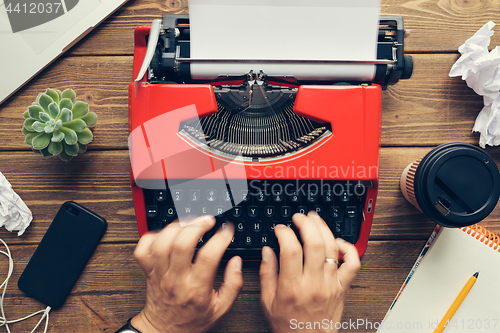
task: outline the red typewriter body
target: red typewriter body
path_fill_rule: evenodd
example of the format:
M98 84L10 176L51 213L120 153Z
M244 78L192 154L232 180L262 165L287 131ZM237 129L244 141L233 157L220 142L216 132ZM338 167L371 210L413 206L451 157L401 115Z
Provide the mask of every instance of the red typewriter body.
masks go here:
M366 198L363 210L363 220L356 245L360 256L364 255L372 223L378 188L381 123L381 87L375 84L361 85L302 85L297 88L293 112L300 116L322 123L331 124L331 134L312 146L290 156L270 161L231 161L192 145L179 134L180 123L190 120L193 114L200 118L216 113L218 109L213 86L209 84L150 84L145 82L131 83L129 87L129 129L131 134L129 144L131 151L137 152L144 151L143 155L137 154L133 157L141 160L131 162L151 166L141 168L142 172L135 176L131 166L131 183L138 227L141 236L148 231L145 200L142 188L137 185L136 179L186 179L215 177L217 169L226 166L228 179L234 177L227 165L233 163L244 165L248 179L290 179L285 170L304 170L300 175L306 174L306 178L313 179L348 181L368 181L373 185L366 188ZM138 75L139 70L146 52L146 37L149 32L149 26L137 27L135 32L134 77ZM169 146L170 154L189 150L189 158L193 160L192 167L184 165L177 168L166 160L162 160L162 150ZM147 130L148 126L157 124L172 111L177 111L168 117L168 123L163 123L161 133L155 134ZM200 175L200 165L204 165L205 170ZM164 163L169 163L168 173ZM188 112L179 112L185 108Z

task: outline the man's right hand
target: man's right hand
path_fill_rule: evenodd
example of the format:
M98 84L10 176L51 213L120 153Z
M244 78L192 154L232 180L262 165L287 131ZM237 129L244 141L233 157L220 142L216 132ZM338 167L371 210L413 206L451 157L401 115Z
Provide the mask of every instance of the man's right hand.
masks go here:
M275 233L280 245L280 271L278 275L278 261L272 249L265 246L262 251L262 261L260 269L261 283L261 300L264 310L275 333L288 332L338 332L334 325L340 322L343 310L345 295L360 268L360 262L357 250L353 245L341 239L335 239L332 233L324 221L314 212L310 212L307 216L300 214L295 214L292 219L299 231L303 244L303 248L292 230L282 225L276 226ZM313 330L307 328L307 323L314 325L315 322L321 324ZM338 267L339 252L343 254L344 262Z

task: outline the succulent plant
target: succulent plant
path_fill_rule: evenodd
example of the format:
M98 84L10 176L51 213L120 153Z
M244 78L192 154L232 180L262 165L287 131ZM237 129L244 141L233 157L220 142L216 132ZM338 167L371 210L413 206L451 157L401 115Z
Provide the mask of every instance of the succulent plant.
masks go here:
M86 145L90 143L93 138L93 134L89 127L93 127L97 121L97 115L93 112L89 112L89 107L87 103L80 101L75 102L76 94L72 89L67 89L62 92L56 89L47 89L45 92L38 95L35 102L22 114L25 120L22 131L25 135L25 142L31 146L35 152L39 152L45 156L58 155L62 160L67 161L78 154L86 151Z

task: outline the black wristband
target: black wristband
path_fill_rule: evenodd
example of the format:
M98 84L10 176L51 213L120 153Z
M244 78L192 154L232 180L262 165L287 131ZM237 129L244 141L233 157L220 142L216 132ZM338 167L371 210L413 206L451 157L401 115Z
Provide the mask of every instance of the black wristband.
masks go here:
M126 324L117 331L114 333L141 333L140 331L133 327L131 323L131 319L129 319Z

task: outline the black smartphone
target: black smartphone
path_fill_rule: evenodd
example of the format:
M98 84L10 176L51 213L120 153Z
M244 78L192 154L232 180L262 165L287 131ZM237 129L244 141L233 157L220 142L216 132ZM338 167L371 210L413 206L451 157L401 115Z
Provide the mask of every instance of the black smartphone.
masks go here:
M63 304L108 227L106 220L75 202L69 201L62 205L19 279L18 288L30 296L53 308L57 308Z

